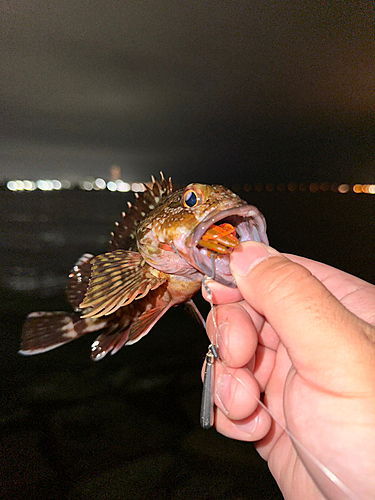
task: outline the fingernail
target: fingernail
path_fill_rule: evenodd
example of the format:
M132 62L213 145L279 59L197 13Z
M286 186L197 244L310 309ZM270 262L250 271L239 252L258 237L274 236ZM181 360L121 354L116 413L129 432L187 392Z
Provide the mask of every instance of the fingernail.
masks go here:
M233 388L233 383L238 384L238 382L231 374L225 373L219 377L216 386L216 397L220 405L223 412L228 415L232 400L232 396L235 390L235 385Z
M252 268L268 258L279 254L276 250L262 243L256 242L246 242L232 252L230 260L230 267L232 274L240 276L246 276Z
M239 427L242 432L247 434L251 437L257 428L259 424L259 412L256 416L242 423L237 423L237 427Z

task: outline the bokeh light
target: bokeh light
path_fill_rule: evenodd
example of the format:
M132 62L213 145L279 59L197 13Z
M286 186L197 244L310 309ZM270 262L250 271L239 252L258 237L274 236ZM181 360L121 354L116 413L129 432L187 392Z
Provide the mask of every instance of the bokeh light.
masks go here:
M87 191L105 191L106 189L111 192L127 192L132 191L136 193L145 191L144 183L138 182L129 183L121 179L107 181L103 178L88 177L80 180L74 183L66 179L38 179L38 181L14 179L10 180L3 184L9 191L18 192L31 192L37 189L44 192L78 188ZM246 193L253 191L260 193L263 191L270 193L276 191L293 193L297 191L304 193L310 193L327 192L344 194L351 192L358 194L375 194L375 184L368 184L356 183L351 185L346 183L312 182L313 183L301 182L292 182L286 183L257 183L253 184L247 183L243 185L237 184L232 184L231 190L237 193L243 191Z
M350 190L350 186L347 184L340 184L337 189L338 192L341 193L348 193Z
M24 180L23 182L23 186L26 191L34 191L36 188L36 183L34 181Z
M126 192L130 191L131 187L130 184L119 179L120 180L116 180L116 187L117 191L122 192Z
M142 192L144 191L144 187L143 184L135 182L136 183L132 183L131 188L132 191L135 192Z
M311 193L315 193L319 191L319 187L320 187L318 183L311 183L309 186L309 190Z
M112 181L108 181L110 182L107 182L107 189L112 192L116 191L117 189L116 183Z
M36 186L39 190L44 191L49 191L53 190L53 183L51 182L53 181L40 179L36 181Z
M15 191L17 190L17 186L15 181L13 180L7 182L7 189L11 191Z
M106 183L104 179L102 178L96 178L95 181L94 185L94 189L104 190L106 187Z

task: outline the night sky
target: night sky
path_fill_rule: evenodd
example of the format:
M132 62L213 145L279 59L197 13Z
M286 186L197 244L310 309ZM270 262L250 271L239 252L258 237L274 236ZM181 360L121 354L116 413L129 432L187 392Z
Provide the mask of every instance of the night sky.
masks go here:
M267 182L300 181L375 182L375 68L374 3L368 0L335 2L298 0L206 1L55 1L18 0L1 3L0 91L0 178L79 178L90 175L107 177L111 164L120 164L124 180L146 180L161 169L178 182Z

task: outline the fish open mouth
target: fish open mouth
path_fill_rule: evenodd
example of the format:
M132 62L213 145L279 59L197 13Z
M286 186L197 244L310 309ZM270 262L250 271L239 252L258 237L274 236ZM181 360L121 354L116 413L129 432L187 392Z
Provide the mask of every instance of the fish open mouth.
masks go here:
M240 243L247 241L256 241L268 244L268 239L266 233L266 223L262 214L253 206L249 205L245 205L222 211L209 214L195 229L186 242L187 247L191 248L193 259L198 269L207 276L214 276L215 280L227 286L232 287L236 286L234 279L230 272L229 265L229 257L232 250ZM211 268L214 262L214 270Z

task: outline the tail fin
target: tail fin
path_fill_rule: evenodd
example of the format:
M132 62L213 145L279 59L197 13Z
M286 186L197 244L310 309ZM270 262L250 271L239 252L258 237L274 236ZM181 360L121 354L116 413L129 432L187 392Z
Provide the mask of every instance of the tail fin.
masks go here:
M78 338L88 333L104 328L108 322L106 318L95 319L91 318L81 319L78 314L69 314L65 312L47 312L42 311L38 312L34 312L28 315L22 331L22 338L20 354L25 355L32 355L37 354L51 350Z

